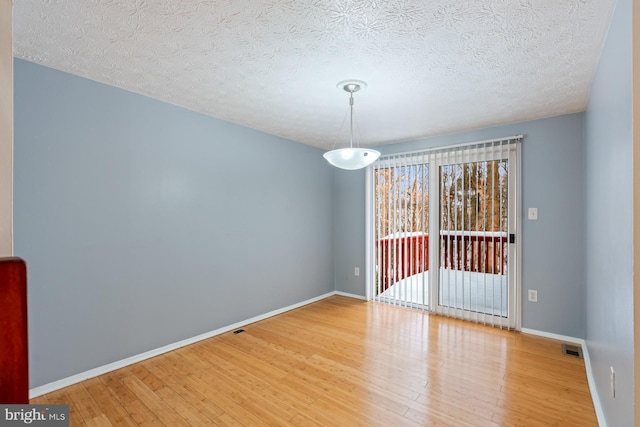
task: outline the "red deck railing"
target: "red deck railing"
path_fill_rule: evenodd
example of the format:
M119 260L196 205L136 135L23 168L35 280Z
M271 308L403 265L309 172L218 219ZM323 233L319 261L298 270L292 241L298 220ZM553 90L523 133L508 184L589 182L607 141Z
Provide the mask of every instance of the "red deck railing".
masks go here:
M428 243L429 239L427 234L402 233L397 237L386 237L377 240L377 246L376 261L378 268L378 279L382 287L379 291L384 291L395 282L402 279L428 270Z
M440 268L494 274L507 274L507 266L508 234L501 232L477 232L444 231L440 232ZM429 262L429 235L420 233L400 233L396 236L385 237L377 240L376 263L378 267L378 275L381 287L380 291L383 291L396 282L405 278L428 270Z

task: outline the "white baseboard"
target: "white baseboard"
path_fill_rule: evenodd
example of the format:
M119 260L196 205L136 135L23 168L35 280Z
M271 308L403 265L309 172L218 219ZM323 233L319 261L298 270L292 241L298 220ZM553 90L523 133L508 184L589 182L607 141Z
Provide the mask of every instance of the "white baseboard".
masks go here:
M77 383L130 365L162 354L197 342L220 334L225 333L258 321L263 320L332 296L338 294L334 291L279 309L239 322L193 337L133 356L77 374L72 376L30 389L29 397L34 398L63 388Z
M365 296L363 296L355 294L348 293L340 291L335 291L334 294L337 295L351 298L363 300L367 300Z
M585 342L583 339L574 337L557 334L548 332L531 329L527 328L522 328L521 332L526 334L538 336L557 340L575 344L579 344L585 347Z
M587 345L584 339L572 337L551 333L531 329L523 328L522 333L539 336L581 345L587 378L591 395L599 426L602 427L607 427L606 421L596 386L591 364Z
M583 340L582 346L584 362L589 386L599 426L602 427L607 427L607 423L597 390L591 364L588 350L588 346L586 345L586 341Z

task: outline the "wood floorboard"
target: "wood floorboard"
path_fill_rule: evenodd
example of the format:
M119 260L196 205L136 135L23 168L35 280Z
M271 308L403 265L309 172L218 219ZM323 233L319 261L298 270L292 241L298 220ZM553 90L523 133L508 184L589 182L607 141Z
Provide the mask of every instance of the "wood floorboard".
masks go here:
M70 426L422 426L598 426L587 382L583 361L562 355L560 342L378 303L335 296L244 327L245 332L237 334L229 332L33 399L30 403L45 404L66 403L70 405Z

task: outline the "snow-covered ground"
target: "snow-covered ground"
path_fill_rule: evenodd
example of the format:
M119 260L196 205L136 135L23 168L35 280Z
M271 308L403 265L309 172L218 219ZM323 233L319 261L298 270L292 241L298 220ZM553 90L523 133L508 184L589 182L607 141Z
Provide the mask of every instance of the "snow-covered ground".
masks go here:
M455 270L440 268L440 305L450 307L506 317L508 313L508 299L507 276L499 274L489 274ZM428 271L405 278L397 282L379 295L382 297L386 297L409 303L427 305L429 297L428 285L429 285Z

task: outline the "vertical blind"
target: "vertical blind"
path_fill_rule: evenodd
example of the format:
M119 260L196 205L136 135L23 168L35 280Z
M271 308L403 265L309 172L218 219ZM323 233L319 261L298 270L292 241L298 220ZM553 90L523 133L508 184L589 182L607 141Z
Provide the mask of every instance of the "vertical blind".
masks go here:
M460 146L383 156L373 166L373 213L375 274L372 275L371 294L375 300L401 306L417 308L445 315L508 328L513 326L516 307L513 269L515 265L509 245L515 236L515 209L516 163L515 148L523 136L516 136L503 139L467 144Z

